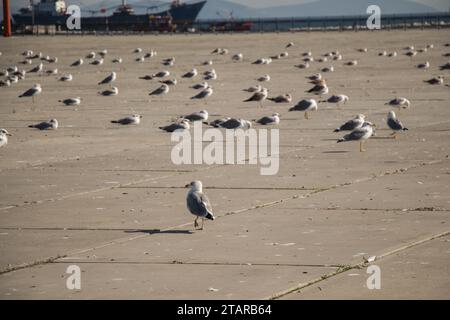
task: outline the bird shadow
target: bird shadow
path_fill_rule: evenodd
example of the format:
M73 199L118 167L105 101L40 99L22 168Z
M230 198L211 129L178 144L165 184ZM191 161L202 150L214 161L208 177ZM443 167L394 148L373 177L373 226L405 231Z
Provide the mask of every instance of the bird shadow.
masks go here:
M150 229L137 229L135 230L126 230L125 233L145 233L150 235L157 234L192 234L194 233L190 230L170 230Z

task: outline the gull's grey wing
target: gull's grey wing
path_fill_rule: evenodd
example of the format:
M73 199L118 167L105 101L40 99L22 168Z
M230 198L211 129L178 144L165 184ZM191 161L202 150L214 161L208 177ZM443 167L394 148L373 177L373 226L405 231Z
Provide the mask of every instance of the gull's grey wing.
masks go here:
M289 110L303 111L307 110L311 105L311 103L309 101L303 100L299 102Z
M33 96L36 92L37 91L33 88L29 89L25 92L18 97L26 97Z
M40 130L44 130L50 128L51 126L51 124L47 122L41 122L41 123L33 125L31 125L28 127L36 128Z
M275 122L273 121L275 120L271 117L266 116L256 121L258 123L264 125L271 123Z
M366 130L357 129L344 136L344 139L347 141L355 140L359 140L367 133Z
M403 125L401 123L398 119L388 119L387 122L388 126L393 130L399 130L403 129Z
M360 122L354 119L348 121L339 128L341 131L345 131L354 130L360 123Z
M204 217L209 213L207 212L212 212L210 203L208 198L205 194L198 192L192 192L194 193L189 193L187 197L187 206L191 213L198 216L203 217Z
M193 99L199 99L203 98L207 95L207 91L202 91L200 92L196 95L190 98Z
M241 122L237 119L235 119L234 118L226 121L219 125L222 127L228 129L233 129L237 128L241 126Z

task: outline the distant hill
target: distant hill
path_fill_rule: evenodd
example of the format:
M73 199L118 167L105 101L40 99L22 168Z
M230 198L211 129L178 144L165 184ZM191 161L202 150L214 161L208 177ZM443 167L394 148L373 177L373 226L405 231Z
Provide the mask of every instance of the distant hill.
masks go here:
M321 0L317 1L298 5L279 6L260 9L256 10L256 16L263 17L295 17L318 16L332 16L355 15L366 15L366 10L369 5L378 5L381 9L381 14L416 13L428 13L437 12L437 10L429 6L406 0L338 0Z

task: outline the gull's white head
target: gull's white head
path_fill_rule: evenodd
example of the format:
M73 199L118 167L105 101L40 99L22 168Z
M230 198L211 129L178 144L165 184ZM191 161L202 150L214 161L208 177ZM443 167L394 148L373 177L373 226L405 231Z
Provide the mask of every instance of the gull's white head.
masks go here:
M359 114L355 117L358 119L363 120L365 119L365 115L363 114Z
M190 188L189 192L202 192L202 182L197 180L195 181L193 181L185 186Z
M396 117L396 116L395 112L391 110L392 111L389 111L388 115L388 119L395 119Z
M5 129L0 129L0 133L1 135L12 136L12 134L11 134Z

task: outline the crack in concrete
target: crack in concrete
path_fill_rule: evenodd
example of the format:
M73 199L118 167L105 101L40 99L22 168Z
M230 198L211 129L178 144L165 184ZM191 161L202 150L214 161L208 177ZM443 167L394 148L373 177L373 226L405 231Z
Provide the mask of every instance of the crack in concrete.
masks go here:
M336 271L325 274L306 283L301 283L296 286L290 288L280 292L275 293L268 297L263 298L263 300L275 300L287 295L300 291L300 290L311 286L315 284L326 280L353 269L360 269L370 265L370 262L364 261L363 262L344 266ZM450 235L450 231L446 231L441 233L437 234L421 239L412 242L387 252L381 254L377 256L375 261L378 261L382 259L400 252L407 250L411 248L422 244L445 236Z

